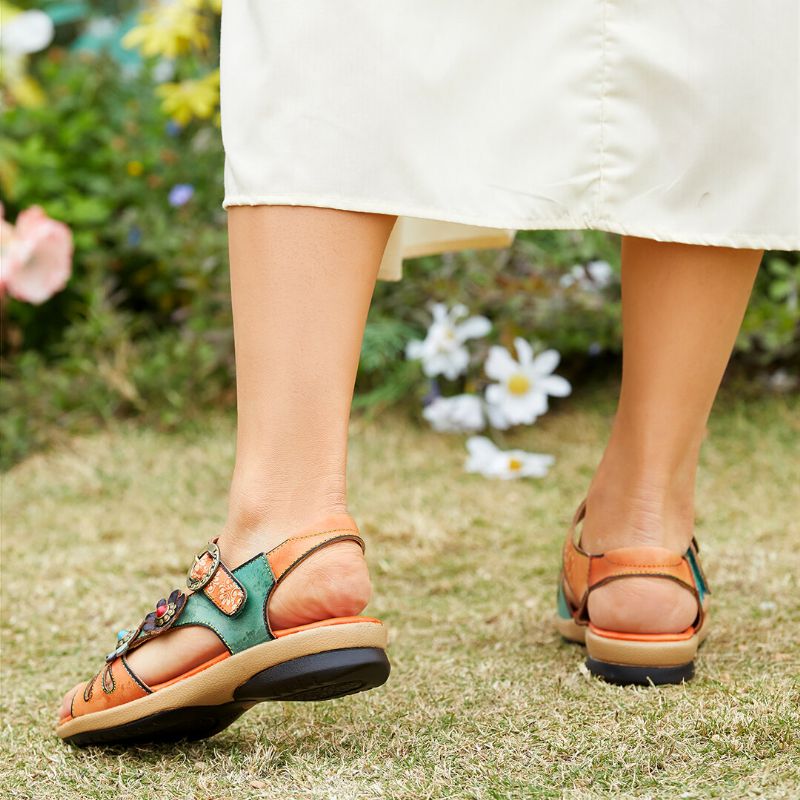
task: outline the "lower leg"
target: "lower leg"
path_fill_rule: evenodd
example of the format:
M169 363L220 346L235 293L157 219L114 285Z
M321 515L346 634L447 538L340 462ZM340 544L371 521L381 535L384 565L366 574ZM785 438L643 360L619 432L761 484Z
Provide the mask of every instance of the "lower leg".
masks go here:
M304 528L325 520L330 527L352 527L347 508L345 477L348 421L363 331L381 257L393 222L391 217L315 208L247 206L229 209L230 270L236 357L237 403L237 446L227 521L219 540L223 562L234 567ZM326 548L288 575L270 603L270 622L277 630L330 617L360 614L370 596L369 575L359 546L345 541ZM221 643L212 632L199 628L179 629L130 653L131 667L145 680L164 680L221 652Z
M238 417L236 460L230 492L228 518L220 540L223 556L234 563L328 515L347 515L345 476L348 422L362 336L379 264L394 218L325 209L278 207L237 207L229 210L231 274L236 350Z
M238 423L236 461L230 494L228 518L219 541L223 562L233 567L307 526L324 523L337 527L354 526L347 512L345 473L348 420L363 331L381 257L395 218L326 209L257 206L231 208L228 213L232 295L236 352ZM335 616L360 614L369 599L370 581L360 548L350 541L325 548L286 577L270 603L270 623L279 629ZM190 627L173 630L128 654L131 667L147 683L165 682L224 651L216 634L204 628ZM63 707L69 709L70 692Z
M623 345L622 389L611 437L588 492L587 513L582 535L583 547L592 553L629 545L657 545L684 553L693 533L695 478L699 453L710 411L739 329L761 257L761 251L683 245L626 237L622 247ZM679 632L691 624L696 612L694 598L672 582L650 578L633 578L596 589L590 598L589 614L598 627L634 632Z
M345 481L348 422L363 332L380 260L395 218L326 209L281 207L263 208L241 207L229 211L231 279L237 373L237 447L227 520L219 542L224 560L234 565L277 544L292 533L326 520L329 527L349 527ZM324 550L288 577L270 603L272 624L277 628L361 612L369 599L370 583L361 551L355 543L343 543Z

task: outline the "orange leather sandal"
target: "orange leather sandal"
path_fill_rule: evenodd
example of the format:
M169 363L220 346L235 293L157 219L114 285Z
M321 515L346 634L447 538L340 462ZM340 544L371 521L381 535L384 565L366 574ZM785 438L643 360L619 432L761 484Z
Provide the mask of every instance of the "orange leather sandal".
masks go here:
M255 704L269 700L327 700L377 687L386 681L391 670L385 651L387 635L384 625L377 619L366 617L334 618L285 630L270 629L268 607L274 591L294 568L324 547L345 540L365 546L356 529L334 528L291 537L269 552L259 554L231 571L222 563L215 539L196 557L187 577L188 593L176 589L152 610L132 632L120 631L115 649L107 655L104 667L74 695L69 714L59 720L56 734L67 742L79 745L204 739L224 729ZM225 646L226 652L172 680L156 686L148 686L133 672L125 654L171 629L195 625L212 629Z
M602 554L590 554L582 549L576 527L585 517L586 503L585 499L577 510L563 547L563 565L558 589L556 627L566 640L585 644L587 651L586 667L593 674L615 684L673 684L690 679L694 674L694 658L709 629L708 603L710 591L699 560L697 541L693 539L689 549L682 555L661 547L649 546L617 548ZM693 594L697 602L697 616L692 625L683 632L675 634L636 634L601 629L591 623L588 613L588 598L592 591L613 581L625 579L633 576L656 577L674 581Z

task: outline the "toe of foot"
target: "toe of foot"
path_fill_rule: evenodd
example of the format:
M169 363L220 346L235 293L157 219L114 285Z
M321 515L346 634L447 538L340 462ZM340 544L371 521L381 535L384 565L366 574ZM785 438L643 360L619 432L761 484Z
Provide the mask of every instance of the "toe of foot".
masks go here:
M78 683L71 690L64 695L59 711L59 721L60 721L71 715L72 701L77 692L83 687L84 683Z

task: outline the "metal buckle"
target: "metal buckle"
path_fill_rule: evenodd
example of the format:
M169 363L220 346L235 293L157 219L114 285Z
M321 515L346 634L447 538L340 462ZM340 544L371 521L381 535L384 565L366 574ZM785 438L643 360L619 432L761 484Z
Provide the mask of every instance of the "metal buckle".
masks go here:
M220 552L218 547L214 542L209 542L206 548L197 554L194 562L188 572L187 577L187 585L189 589L196 592L202 589L211 581L220 565ZM202 578L196 578L192 576L196 565L207 553L212 556L212 563Z

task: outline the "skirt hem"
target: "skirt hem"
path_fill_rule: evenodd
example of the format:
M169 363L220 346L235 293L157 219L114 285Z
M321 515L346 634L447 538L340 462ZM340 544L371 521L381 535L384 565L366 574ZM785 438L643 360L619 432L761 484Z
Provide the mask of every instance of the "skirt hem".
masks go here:
M432 208L411 207L398 203L341 197L267 194L263 195L227 195L221 204L223 209L234 206L276 205L305 206L424 219L496 229L525 230L594 230L666 242L745 249L800 250L800 238L794 239L788 236L754 233L717 234L713 233L686 233L628 226L617 220L588 216L579 218L568 216L552 218L511 218L495 219L482 215L478 216Z

